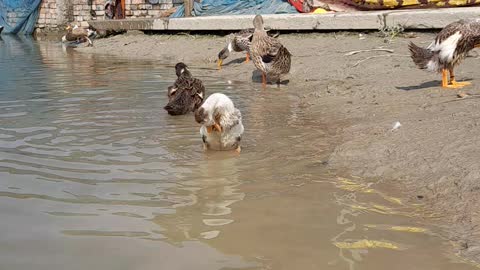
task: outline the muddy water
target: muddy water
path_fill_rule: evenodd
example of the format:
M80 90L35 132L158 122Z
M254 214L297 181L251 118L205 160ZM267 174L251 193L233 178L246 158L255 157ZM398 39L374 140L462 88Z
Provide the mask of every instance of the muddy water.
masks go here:
M258 85L229 78L217 78L212 70L192 66L192 72L203 79L209 93L218 91L228 94L243 112L246 129L243 152L239 156L232 153L203 153L197 127L192 115L173 117L167 115L162 108L166 101L165 89L174 80L173 63L148 62L80 54L54 43L39 43L26 39L3 37L0 46L0 269L249 269L423 269L475 269L450 253L451 245L436 235L433 229L418 223L416 217L425 214L420 206L406 204L403 200L381 192L355 178L343 179L326 170L325 164L334 141L319 115L304 108L295 95L295 89L258 91Z

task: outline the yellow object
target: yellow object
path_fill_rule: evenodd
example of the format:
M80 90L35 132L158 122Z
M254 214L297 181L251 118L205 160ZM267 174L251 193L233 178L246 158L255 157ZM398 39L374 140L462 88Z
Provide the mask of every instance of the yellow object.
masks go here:
M327 13L327 10L326 10L322 8L318 8L312 13L317 14L322 14Z
M353 242L335 242L334 245L342 249L355 249L376 248L383 248L399 250L399 247L391 243L373 240L368 240L364 239L359 241Z
M384 0L383 4L387 7L394 7L398 6L399 3L395 0Z
M404 7L405 6L417 5L421 3L417 0L404 0L403 3Z
M410 227L398 226L394 226L390 228L395 231L409 232L416 233L423 233L427 231L426 229L417 227Z

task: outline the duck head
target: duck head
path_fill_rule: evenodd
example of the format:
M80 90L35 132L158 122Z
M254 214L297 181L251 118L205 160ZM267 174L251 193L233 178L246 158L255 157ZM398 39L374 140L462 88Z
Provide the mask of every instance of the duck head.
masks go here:
M195 118L196 122L205 126L207 130L207 133L212 133L210 132L215 131L222 132L223 128L219 125L220 120L220 116L221 115L217 114L214 116L207 110L203 107L199 107L195 112Z
M232 41L229 41L226 47L221 50L218 55L218 60L217 65L220 70L224 59L226 59L233 50L232 43Z
M191 73L189 71L187 65L182 62L180 62L175 65L175 69L177 77L180 77L182 75L186 75Z
M260 15L256 15L253 21L253 24L256 30L264 30L264 24L263 17Z

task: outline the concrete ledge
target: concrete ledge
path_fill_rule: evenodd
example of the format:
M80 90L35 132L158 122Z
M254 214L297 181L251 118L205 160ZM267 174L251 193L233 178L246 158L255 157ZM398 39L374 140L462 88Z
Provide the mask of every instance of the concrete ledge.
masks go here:
M463 8L455 8L415 10L401 10L389 12L385 18L386 26L401 25L406 29L436 29L444 27L450 23L461 19L480 18L480 7L465 7Z
M321 31L330 30L376 30L386 26L392 26L401 25L406 29L435 29L442 28L449 23L461 19L480 17L480 7L468 7L466 8L445 8L441 9L369 11L342 13L320 14L286 14L264 15L265 23L267 27L277 30L317 30ZM252 22L254 15L239 15L225 16L217 16L182 18L134 19L99 21L89 21L89 24L99 30L154 30L165 31L172 30L176 31L181 30L196 31L237 30L253 27Z

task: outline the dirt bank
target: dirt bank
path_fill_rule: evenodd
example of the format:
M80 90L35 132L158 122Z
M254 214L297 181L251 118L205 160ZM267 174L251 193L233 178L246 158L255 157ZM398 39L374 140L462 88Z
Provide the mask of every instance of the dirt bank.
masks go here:
M440 75L426 73L415 68L408 55L407 44L411 41L424 46L432 40L433 34L417 34L396 38L390 43L385 43L383 38L375 34L356 34L282 34L280 38L293 54L293 64L288 86L283 86L280 91L287 91L303 99L305 110L332 123L344 123L336 131L340 138L329 160L329 165L332 169L349 172L353 175L377 180L383 184L397 185L408 191L410 202L423 202L439 217L437 225L443 228L444 235L458 243L458 251L468 258L480 261L480 227L475 226L480 220L480 142L476 139L480 131L480 100L476 96L480 80L476 79L476 51L457 70L457 80L472 80L473 85L462 90L474 95L463 99L456 98L459 91L440 89ZM82 52L114 54L123 57L143 58L171 64L181 60L193 67L202 68L204 75L215 76L251 82L254 89L261 90L257 74L252 77L253 65L241 63L244 59L242 54L232 54L221 71L214 70L217 52L224 46L225 38L217 36L163 35L134 35L128 34L95 41L95 48L79 48ZM394 51L369 51L346 55L350 51L375 49L386 48ZM401 128L391 130L397 121L401 123ZM265 91L279 91L273 85Z

